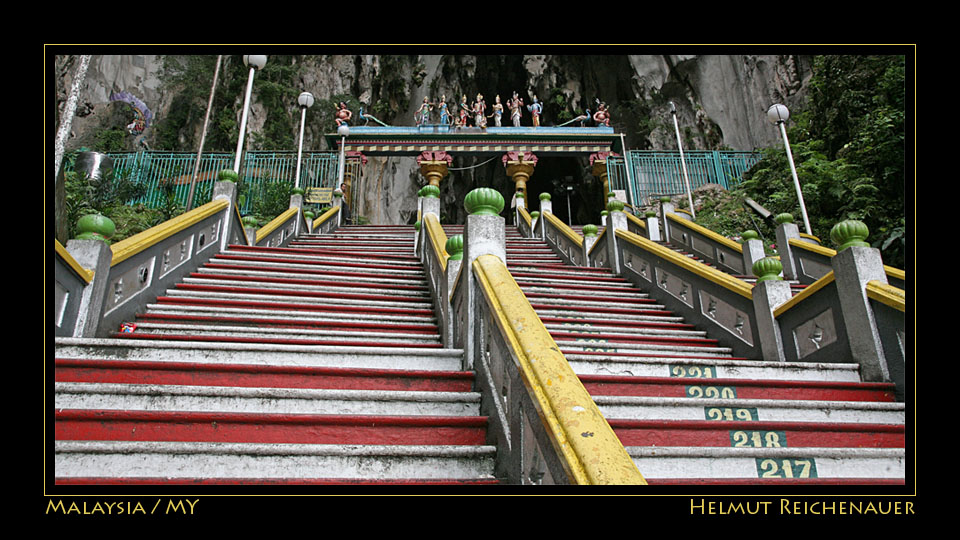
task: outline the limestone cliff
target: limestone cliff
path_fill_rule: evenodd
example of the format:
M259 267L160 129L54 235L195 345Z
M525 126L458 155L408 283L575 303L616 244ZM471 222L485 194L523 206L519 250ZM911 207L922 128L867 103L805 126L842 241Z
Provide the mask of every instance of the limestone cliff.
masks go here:
M685 149L726 149L747 150L779 144L778 133L767 121L764 113L771 103L780 102L792 108L801 105L812 59L795 55L594 55L561 49L557 55L340 55L271 57L277 68L254 92L249 122L248 149L295 150L300 121L295 96L305 90L315 95L319 103L308 113L304 143L305 150L327 150L322 134L334 131L329 107L333 100L349 96L377 118L391 125L412 125L415 112L422 98L444 95L450 103L467 94L470 101L480 92L490 104L498 93L504 100L515 90L528 104L535 95L544 105L543 125L557 125L595 108L596 101L604 101L612 112L614 128L625 134L628 149L676 149L676 138L670 114L670 102L676 103ZM112 93L128 92L147 104L155 116L154 123L138 137L128 136L121 142L128 151L142 144L156 150L196 151L213 70L194 72L194 81L171 84L162 55L108 55L93 57L82 90L67 149L96 146L107 132L116 134L131 121L129 108L109 100ZM423 181L413 158L370 158L363 173L363 199L355 211L375 223L410 223L413 219L413 197ZM473 187L491 186L509 194L511 186L498 159L485 164L478 158L456 158L442 191L444 217L450 222L462 222L462 197ZM215 112L222 134L207 140L206 151L231 151L229 126L239 122L245 71L237 56L226 56ZM592 201L600 200L600 188L587 172L586 160L569 159L538 165L530 191L551 191L553 180L570 177L582 186L575 194L583 215L595 214ZM73 70L70 57L55 58L58 113L70 87ZM189 100L185 98L187 87L193 91Z

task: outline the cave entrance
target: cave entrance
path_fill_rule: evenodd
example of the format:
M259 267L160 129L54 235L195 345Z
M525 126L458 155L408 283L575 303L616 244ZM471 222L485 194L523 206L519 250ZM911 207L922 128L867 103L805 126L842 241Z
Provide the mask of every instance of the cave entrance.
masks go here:
M553 214L564 222L571 225L581 225L591 223L597 224L603 207L602 187L597 179L592 176L584 164L585 158L573 156L540 157L534 171L527 183L528 200L527 205L530 211L539 210L539 194L548 192L551 196Z

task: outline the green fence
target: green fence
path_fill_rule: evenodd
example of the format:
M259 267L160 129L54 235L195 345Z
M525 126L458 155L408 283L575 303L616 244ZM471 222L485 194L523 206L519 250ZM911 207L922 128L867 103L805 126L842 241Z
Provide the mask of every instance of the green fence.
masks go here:
M608 178L612 189L623 190L628 193L628 203L643 205L652 196L679 194L687 192L679 152L649 151L627 151L624 157L608 159ZM691 189L696 189L706 184L718 184L728 189L739 183L746 171L760 160L761 154L754 152L724 151L684 151L684 158Z
M165 204L167 193L163 188L168 188L177 204L187 206L197 153L143 151L134 153L107 153L112 160L115 174L128 175L131 180L147 187L146 195L132 203L153 208L161 207ZM280 182L293 186L295 182L297 154L293 152L260 152L252 151L245 154L240 166L239 199L240 212L245 214L251 211L254 201L261 196L269 183ZM301 161L300 187L304 189L315 187L326 188L337 187L339 156L336 152L304 152ZM211 153L202 155L195 188L193 208L210 201L213 185L220 170L233 168L234 153ZM360 166L356 160L346 160L347 172L359 178Z

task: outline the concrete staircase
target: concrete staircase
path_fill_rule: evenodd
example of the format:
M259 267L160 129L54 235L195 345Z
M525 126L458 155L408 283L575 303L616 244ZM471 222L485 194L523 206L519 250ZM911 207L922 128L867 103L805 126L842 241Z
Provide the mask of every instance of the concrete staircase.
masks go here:
M56 477L59 484L347 484L360 483L431 484L498 483L493 474L496 449L486 444L487 419L479 414L480 395L472 391L474 374L461 371L463 351L443 348L423 269L413 254L414 227L347 227L329 235L302 235L287 248L231 246L148 306L125 330L105 339L60 339L56 349Z
M898 484L904 481L904 404L894 402L893 384L861 383L856 364L780 364L735 357L711 337L684 322L626 280L605 269L565 266L543 241L521 238L516 230L508 227L506 252L508 268L650 484L750 484L767 483Z

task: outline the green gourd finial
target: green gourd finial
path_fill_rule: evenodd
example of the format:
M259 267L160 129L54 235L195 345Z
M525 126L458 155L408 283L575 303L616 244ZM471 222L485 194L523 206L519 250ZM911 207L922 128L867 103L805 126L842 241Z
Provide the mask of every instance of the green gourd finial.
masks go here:
M77 239L91 239L103 241L109 244L109 239L116 233L116 227L113 221L106 217L100 214L89 214L80 218L77 223L77 230L78 232Z
M548 193L541 193L539 196L539 200L544 201L550 201L552 196Z
M766 257L755 262L752 267L752 271L757 278L757 282L772 280L783 280L779 275L782 270L782 265L778 259L771 257Z
M540 216L540 212L538 211L531 211L530 214L531 218L535 220L536 219Z
M596 237L598 230L597 225L591 224L587 224L583 226L583 231L584 237Z
M425 185L421 190L423 197L428 198L439 198L440 190L438 186L430 185Z
M449 256L449 260L462 260L464 246L463 245L463 235L456 235L449 237L445 245L445 249Z
M611 212L616 211L623 211L624 207L624 203L616 199L609 199L606 206L607 211Z
M869 233L869 229L863 222L856 220L846 220L836 224L831 230L830 235L832 241L839 246L838 251L845 249L852 246L867 247L871 245L865 241Z
M782 213L775 216L775 220L778 224L793 223L794 221L792 214L788 213Z
M498 191L491 188L477 188L468 193L464 201L464 205L467 212L471 215L499 216L504 207L504 198Z
M743 243L750 240L755 240L759 238L758 232L753 230L746 230L741 235Z
M222 169L218 174L218 179L221 181L226 181L235 183L238 181L239 177L237 173L231 169Z

